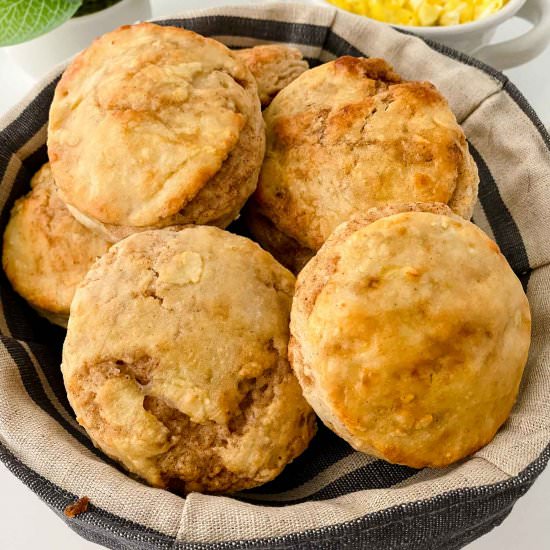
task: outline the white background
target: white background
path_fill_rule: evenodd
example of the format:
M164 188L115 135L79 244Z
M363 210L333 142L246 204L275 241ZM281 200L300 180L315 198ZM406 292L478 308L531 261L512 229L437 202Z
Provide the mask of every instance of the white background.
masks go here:
M43 550L88 550L102 548L85 541L75 534L28 489L0 464L0 550L27 550L32 548ZM468 550L550 550L550 469L546 469L531 489L517 504L511 514L500 527L468 546ZM550 126L550 47L543 54L526 65L505 72L526 97L545 124ZM11 62L5 50L0 49L0 115L20 99L32 87L33 81ZM226 4L251 3L247 0L233 0L226 2L219 0L152 0L153 16L172 15L187 9ZM515 20L504 25L497 34L496 41L515 36L526 28L522 21Z

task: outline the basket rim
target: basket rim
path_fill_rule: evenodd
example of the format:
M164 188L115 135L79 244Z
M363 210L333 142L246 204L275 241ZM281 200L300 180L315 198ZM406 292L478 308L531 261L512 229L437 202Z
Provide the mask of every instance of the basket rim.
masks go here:
M291 537L292 544L328 540L332 542L350 535L379 529L383 525L367 525L381 520L387 520L388 513L397 512L403 515L401 519L391 521L392 525L414 520L421 516L433 514L456 503L455 496L467 497L465 503L470 503L492 498L495 494L507 492L518 493L518 498L526 492L550 461L550 442L538 458L517 475L504 481L480 486L457 489L433 497L391 507L345 522L328 526L321 529L312 529L295 534L258 539L215 542L216 549L223 550L250 548L250 543L276 549L278 544L288 544ZM130 541L134 540L143 542L145 535L151 538L150 542L166 541L171 543L170 549L193 550L203 550L213 548L211 543L188 542L184 540L177 540L165 534L107 511L90 503L86 514L77 516L68 521L72 529L79 527L84 530L92 524L96 530L104 525L116 523L125 530L119 531L118 536ZM0 461L19 479L36 494L59 516L65 521L64 508L79 498L48 480L30 468L21 461L0 441ZM411 508L425 508L415 515ZM56 499L47 498L53 492L57 495Z

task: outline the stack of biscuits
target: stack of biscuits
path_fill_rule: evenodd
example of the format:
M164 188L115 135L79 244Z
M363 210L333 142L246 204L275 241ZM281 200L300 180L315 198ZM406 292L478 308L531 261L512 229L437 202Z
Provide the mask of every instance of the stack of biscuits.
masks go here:
M31 191L16 202L4 235L3 267L13 287L42 317L67 328L61 368L68 396L77 418L96 445L138 479L177 492L232 493L268 482L306 449L316 430L316 417L356 449L391 462L419 468L447 466L487 445L507 418L516 398L530 343L530 313L524 290L494 242L469 221L477 197L478 173L463 132L442 94L430 83L403 80L385 60L343 57L311 69L298 50L282 45L264 45L233 52L217 41L180 28L145 23L123 27L103 36L73 60L56 87L48 127L48 161L31 180ZM253 240L224 230L241 215Z

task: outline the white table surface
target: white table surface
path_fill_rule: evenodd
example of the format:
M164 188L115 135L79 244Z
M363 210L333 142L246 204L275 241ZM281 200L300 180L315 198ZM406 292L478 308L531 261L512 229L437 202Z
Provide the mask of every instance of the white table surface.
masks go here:
M79 538L26 487L0 464L0 550L24 550L38 548L42 550L88 550L102 548ZM468 550L550 550L550 467L541 475L532 488L517 504L511 514L501 526L468 546ZM505 72L526 97L545 124L550 126L550 47L539 57L525 65ZM13 64L4 51L0 48L0 115L21 99L35 82ZM186 9L225 4L250 3L250 0L233 0L229 2L221 0L152 0L153 15L158 16L174 14ZM524 28L523 22L516 20L507 24L497 33L496 40L514 36Z

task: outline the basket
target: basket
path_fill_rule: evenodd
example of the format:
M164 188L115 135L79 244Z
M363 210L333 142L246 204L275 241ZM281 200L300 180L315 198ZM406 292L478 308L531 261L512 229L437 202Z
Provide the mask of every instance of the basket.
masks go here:
M389 464L357 452L322 426L309 449L274 481L262 487L229 497L192 494L185 498L134 481L96 449L76 422L65 395L59 364L64 331L39 318L11 288L2 272L0 284L0 460L77 533L89 540L113 549L368 548L372 550L423 549L456 550L500 524L541 472L550 457L550 222L550 137L522 95L505 76L467 56L369 20L329 8L287 3L221 8L190 12L157 22L183 27L220 40L233 48L275 42L296 45L313 66L341 55L379 56L389 60L404 78L431 80L446 95L467 136L480 173L480 193L473 220L497 242L527 291L533 318L533 341L518 401L508 421L489 445L464 461L447 468L418 470ZM28 190L30 177L46 159L46 130L49 107L62 67L45 78L28 97L0 121L0 222L3 231L14 201ZM63 508L84 494L90 498L89 511L70 520L64 516Z

